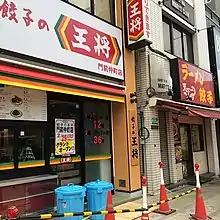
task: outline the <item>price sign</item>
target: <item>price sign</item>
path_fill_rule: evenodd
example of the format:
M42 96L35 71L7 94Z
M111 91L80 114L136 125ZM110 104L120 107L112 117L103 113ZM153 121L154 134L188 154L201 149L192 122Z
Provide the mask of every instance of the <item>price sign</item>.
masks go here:
M55 143L55 155L66 155L75 154L75 120L71 119L55 119L55 136L56 134Z

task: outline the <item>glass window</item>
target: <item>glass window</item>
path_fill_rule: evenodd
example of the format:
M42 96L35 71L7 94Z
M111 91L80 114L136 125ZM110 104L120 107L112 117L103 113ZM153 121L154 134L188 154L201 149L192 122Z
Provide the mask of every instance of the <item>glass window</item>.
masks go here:
M90 101L85 103L84 107L85 111L84 123L85 133L85 149L86 167L85 165L86 171L86 182L91 181L98 179L106 180L111 182L111 140L110 123L110 119L109 102L97 101Z
M114 14L113 12L114 8L113 1L111 0L94 0L95 15L96 15L101 18L105 20L113 23L113 18Z
M109 160L95 160L97 161L92 161L86 162L86 182L94 181L98 179L103 180L101 181L106 181L111 182L111 161Z
M85 152L86 156L91 155L103 155L110 154L110 137L111 139L110 124L109 103L107 102L97 101L93 102L91 101L89 102L85 102L85 117L84 121L85 135ZM99 108L96 107L99 106Z
M183 54L182 51L183 53L182 49L183 51L182 39L182 35L180 31L174 28L173 29L173 48L174 52L173 50L174 55L176 55L178 57L183 58Z
M165 51L170 52L171 54L171 49L170 34L170 25L165 22L163 22L163 29L164 43L164 47Z
M3 163L9 163L14 161L14 131L7 129L0 129L0 164Z
M38 160L44 160L44 141L42 132L39 130L31 129L27 129L29 130L20 130L18 138L18 158L19 162L24 162Z
M204 151L204 147L202 139L203 134L202 127L201 125L192 125L191 127L192 143L193 151L195 152Z
M85 10L89 12L91 12L90 0L69 0L67 1Z
M184 55L184 59L188 61L193 62L194 58L193 60L193 51L192 38L191 34L186 34L188 33L183 32L183 43Z
M164 50L173 54L178 57L182 58L193 63L194 59L193 58L193 50L192 35L184 30L183 28L175 24L171 21L166 18L163 18L163 25L164 45Z
M91 13L96 15L101 18L109 22L113 23L115 22L114 19L115 14L114 10L114 1L110 0L63 0L71 3Z

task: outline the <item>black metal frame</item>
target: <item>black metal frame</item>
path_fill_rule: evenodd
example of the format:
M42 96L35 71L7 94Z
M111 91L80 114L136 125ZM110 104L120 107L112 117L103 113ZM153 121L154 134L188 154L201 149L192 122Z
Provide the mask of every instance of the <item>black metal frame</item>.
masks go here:
M78 139L80 144L79 153L81 159L80 166L80 170L81 184L86 184L86 167L85 154L84 121L84 101L89 100L89 98L81 97L70 95L56 93L48 92L48 96L47 100L48 104L48 122L39 122L19 121L1 120L1 127L11 127L15 128L15 134L18 134L20 128L30 129L34 126L44 131L44 152L45 156L44 160L45 162L45 166L39 167L34 167L28 168L18 169L18 158L14 162L14 167L16 168L10 170L0 171L1 175L0 180L3 180L29 176L46 174L50 174L54 173L52 166L49 162L50 162L50 145L51 129L55 129L50 119L52 115L51 115L49 103L50 100L66 101L73 102L79 104L80 111L79 112L79 135ZM110 116L109 114L110 126L110 152L112 157L111 160L111 179L112 183L114 182L113 173L113 168L112 135L112 129L111 120L112 116L110 108L110 101L109 104L109 110ZM19 137L15 137L14 155L16 159L17 155L18 156L16 140Z
M171 20L167 18L164 15L163 17L163 22L164 22L169 25L170 34L171 52L173 54L174 54L174 43L173 30L174 28L180 32L181 34L182 50L183 58L181 59L185 59L186 58L185 55L184 46L183 37L183 33L185 33L188 39L190 36L190 43L191 51L192 55L191 53L192 60L189 60L190 63L194 63L194 58L193 47L192 34L188 32L188 31L177 24ZM169 51L165 51L169 53L170 53ZM187 38L187 42L188 44L188 40ZM189 55L189 50L188 53Z
M110 6L111 8L111 4L112 3L112 8L109 9L112 10L111 18L111 22L105 20L101 18L96 15L95 14L95 0L87 0L90 1L90 5L91 11L89 12L72 3L67 0L60 0L71 5L85 12L86 13L92 14L94 17L99 18L99 19L104 21L114 26L115 26L116 21L115 18L115 0L110 0L113 2L111 2L110 2Z

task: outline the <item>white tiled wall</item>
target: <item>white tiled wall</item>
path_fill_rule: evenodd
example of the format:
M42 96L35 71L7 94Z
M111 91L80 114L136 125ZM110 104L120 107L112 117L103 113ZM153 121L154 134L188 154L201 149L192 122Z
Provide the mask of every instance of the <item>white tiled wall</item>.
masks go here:
M136 51L136 85L139 111L141 106L143 108L144 116L144 124L150 133L150 137L144 143L144 159L144 164L148 180L148 193L151 194L159 193L160 177L158 162L162 160L165 166L164 173L165 183L176 183L180 177L177 177L177 167L175 161L175 155L173 131L172 117L172 113L168 111L165 115L158 112L158 108L149 108L147 104L148 98L145 90L151 86L150 79L150 74L154 73L155 65L159 64L163 66L164 74L168 77L170 73L170 67L168 59L152 52L147 47ZM163 38L162 9L158 4L158 0L151 0L151 16L152 38L152 43L151 47L160 51L164 51ZM207 34L206 30L196 32L193 40L195 61L200 67L209 70L208 46L203 43L207 41ZM206 119L206 123L209 127L206 127L207 141L210 145L207 150L208 154L208 167L204 167L203 171L209 169L211 171L220 172L216 165L217 158L214 159L213 150L217 150L216 138L213 134L215 130L214 126L211 126L211 120ZM205 0L199 0L194 3L193 0L188 0L196 7L195 16L196 28L201 29L206 28L205 12L203 2ZM159 118L160 129L151 129L151 119L154 117ZM156 94L157 96L168 99L167 94ZM154 58L154 64L150 63L149 66L149 54L151 59ZM167 138L165 142L165 137Z

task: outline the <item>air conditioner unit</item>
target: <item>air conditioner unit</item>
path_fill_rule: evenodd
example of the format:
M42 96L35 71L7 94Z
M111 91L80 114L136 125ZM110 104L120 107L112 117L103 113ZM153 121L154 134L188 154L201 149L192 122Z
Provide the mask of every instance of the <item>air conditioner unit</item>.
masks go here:
M211 3L212 0L205 0L205 4L207 4Z

